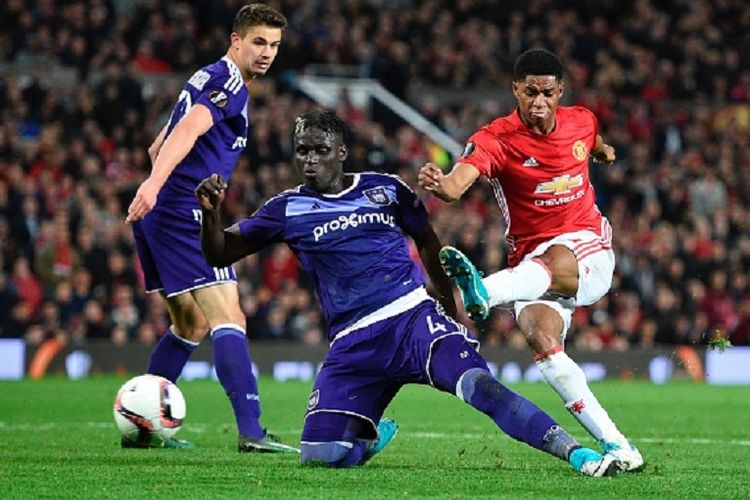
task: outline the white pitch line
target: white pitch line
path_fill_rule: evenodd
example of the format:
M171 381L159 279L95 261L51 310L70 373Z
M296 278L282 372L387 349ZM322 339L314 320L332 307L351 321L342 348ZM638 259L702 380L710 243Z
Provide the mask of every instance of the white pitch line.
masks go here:
M52 431L67 428L115 429L114 422L72 422L68 423L54 422L49 422L37 424L27 423L11 423L0 420L0 432L31 431ZM710 438L675 438L667 437L661 438L644 437L631 439L635 443L671 444L726 445L750 446L750 440L740 439L733 439L725 440ZM411 432L402 428L399 433L421 439L487 439L492 433L463 432L459 433L422 432L418 431ZM199 434L207 432L212 426L206 423L189 422L184 425L183 432ZM301 434L301 429L275 430L283 434ZM500 434L493 434L492 439L497 437L511 439L508 435ZM573 436L584 441L584 438Z
M750 440L724 440L708 438L645 438L631 438L634 443L690 444L724 444L744 446L750 446ZM476 433L459 433L455 434L424 432L415 432L401 431L407 434L420 438L437 438L441 439L452 438L462 438L477 439L486 438L488 434ZM512 439L508 436L500 436Z

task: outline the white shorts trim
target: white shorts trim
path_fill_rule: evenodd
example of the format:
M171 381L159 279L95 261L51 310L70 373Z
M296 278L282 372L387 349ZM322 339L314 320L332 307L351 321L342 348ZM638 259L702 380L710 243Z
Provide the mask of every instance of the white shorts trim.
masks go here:
M342 410L332 409L328 409L324 408L322 409L315 409L306 413L305 418L306 419L311 415L318 413L336 413L360 418L366 422L370 424L376 436L378 433L377 426L371 419L364 415L354 412Z
M369 314L336 334L330 344L331 347L339 339L357 330L371 325L375 323L398 315L414 307L423 301L431 299L424 287L419 287L406 294L389 304Z
M167 299L173 297L194 291L200 289L222 284L229 283L237 283L237 280L228 279L230 280L225 280L215 281L199 285L194 286L170 293L166 295ZM162 291L163 288L146 291L150 293L157 291Z

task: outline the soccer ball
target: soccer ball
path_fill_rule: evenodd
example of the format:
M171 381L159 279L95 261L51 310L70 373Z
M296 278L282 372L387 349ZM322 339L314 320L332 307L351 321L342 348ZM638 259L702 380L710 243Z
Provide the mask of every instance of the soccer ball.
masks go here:
M186 403L183 395L177 386L168 379L156 375L146 374L129 379L118 391L114 403L113 411L115 423L124 436L132 441L145 445L157 445L175 435L180 428L186 415Z

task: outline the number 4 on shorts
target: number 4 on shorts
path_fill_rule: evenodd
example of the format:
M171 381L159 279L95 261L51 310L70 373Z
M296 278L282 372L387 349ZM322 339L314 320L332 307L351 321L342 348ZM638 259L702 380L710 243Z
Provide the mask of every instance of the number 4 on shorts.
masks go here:
M427 322L430 333L433 335L439 332L447 332L447 329L444 323L438 322L433 322L432 316L427 316Z

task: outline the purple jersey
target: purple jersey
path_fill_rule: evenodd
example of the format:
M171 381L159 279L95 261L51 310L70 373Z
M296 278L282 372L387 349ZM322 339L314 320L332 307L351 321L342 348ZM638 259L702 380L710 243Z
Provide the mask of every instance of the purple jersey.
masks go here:
M169 297L216 284L236 281L236 275L232 267L216 268L209 266L200 247L201 210L193 191L201 181L213 173L218 173L228 180L245 145L248 131L248 93L239 69L230 59L224 58L195 72L184 86L172 111L167 127L166 138L194 104L199 103L209 108L213 118L213 125L206 133L199 137L191 150L172 172L159 193L156 206L142 220L133 224L137 252L144 274L147 292L162 290Z
M317 193L303 186L285 192L269 200L254 214L238 223L241 235L255 251L275 242L287 242L314 281L328 327L329 340L333 340L337 333L425 284L420 267L411 259L406 235L418 235L427 225L427 213L419 197L396 176L373 173L353 174L352 186L335 195Z
M201 180L216 172L226 179L230 178L239 157L246 145L248 132L248 110L249 94L239 69L230 59L224 57L218 61L202 68L193 74L184 86L171 113L167 127L167 137L194 104L202 104L208 108L213 118L213 125L206 133L199 137L190 152L177 166L171 174L159 194L159 203L166 203L171 205L175 202L182 203L187 200L191 205L198 206L194 194L194 190Z

